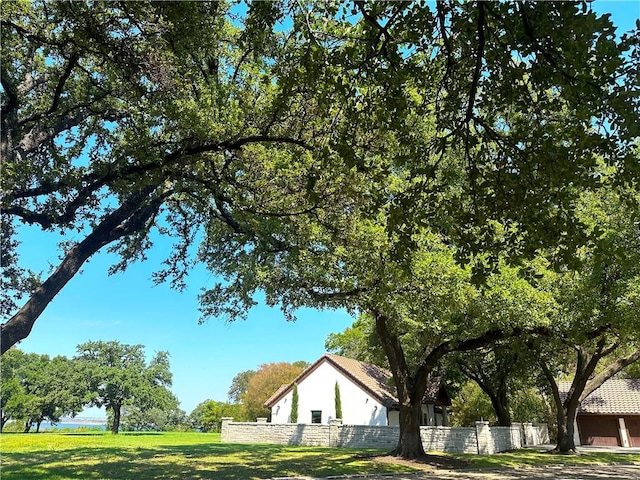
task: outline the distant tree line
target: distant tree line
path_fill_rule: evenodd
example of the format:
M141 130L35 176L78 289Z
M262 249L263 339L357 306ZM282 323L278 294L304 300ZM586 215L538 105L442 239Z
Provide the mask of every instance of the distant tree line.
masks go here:
M107 414L107 427L113 434L122 431L156 431L195 430L205 432L220 432L222 417L232 417L238 421L255 421L257 417L269 417L269 411L262 405L281 384L290 382L308 365L304 362L263 364L255 370L242 371L234 377L228 394L229 402L222 402L209 399L202 402L189 414L179 408L179 401L169 389L172 383L168 352L158 352L146 363L143 345L127 345L114 341L90 341L77 346L77 354L72 358L23 352L14 346L2 356L0 394L1 431L10 423L12 431L39 432L43 423L59 424L63 417L74 417L86 407L104 407Z
M178 407L178 400L169 389L172 380L168 352L158 352L147 364L143 345L125 345L115 341L90 341L77 346L77 355L70 359L61 355L51 358L47 355L23 352L15 348L10 349L2 358L0 403L2 429L10 421L23 425L22 431L28 434L34 427L37 433L43 422L59 423L62 417L74 417L86 407L96 406L105 407L108 417L108 426L112 433L118 433L121 428L128 430L162 430L184 423L185 414Z

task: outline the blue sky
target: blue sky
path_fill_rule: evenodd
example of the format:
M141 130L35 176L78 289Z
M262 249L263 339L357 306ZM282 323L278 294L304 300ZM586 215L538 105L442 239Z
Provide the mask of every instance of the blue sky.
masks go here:
M143 344L149 356L161 350L169 351L173 381L172 390L181 402L181 407L188 413L199 403L207 398L225 402L232 377L241 371L257 368L260 364L274 362L314 361L324 353L324 342L328 334L342 331L355 320L343 311L300 310L296 323L286 322L279 310L260 305L251 310L247 320L228 323L213 318L202 325L198 325L197 295L202 287L211 286L215 280L204 268L197 268L189 278L189 288L183 292L172 291L167 285L154 286L149 278L166 256L167 243L159 242L150 252L147 262L132 264L126 272L108 276L106 272L115 258L103 252L95 255L53 301L37 321L29 337L18 345L23 351L72 357L78 344L91 340L116 340L126 344ZM49 265L58 265L58 255L55 245L60 236L41 234L34 229L24 228L20 250L24 266L39 271L48 271ZM596 0L592 7L600 13L611 12L614 23L624 31L630 30L640 16L640 0L614 1ZM80 416L96 416L104 414L96 409L87 409Z
M314 361L324 353L324 341L329 333L342 331L353 322L353 318L341 311L300 310L297 323L287 322L279 310L261 304L251 310L247 321L225 322L214 318L199 326L197 296L202 286L213 286L215 278L203 268L197 268L189 278L189 289L178 293L165 285L154 286L149 278L164 257L168 243L160 239L151 251L147 261L133 264L124 272L109 276L106 272L116 259L112 254L100 253L91 258L80 275L76 275L58 295L37 321L29 337L18 345L22 351L71 357L76 354L76 345L91 340L117 340L123 344L143 344L149 357L161 350L169 351L173 383L172 390L181 402L181 407L188 413L199 403L207 398L225 402L232 377L242 371L257 368L260 364L274 362ZM46 235L31 229L23 229L25 241L21 247L25 265L33 269L46 269L48 264L57 264L57 254L51 245L55 244L56 235ZM80 416L93 416L100 413L97 409L88 409Z

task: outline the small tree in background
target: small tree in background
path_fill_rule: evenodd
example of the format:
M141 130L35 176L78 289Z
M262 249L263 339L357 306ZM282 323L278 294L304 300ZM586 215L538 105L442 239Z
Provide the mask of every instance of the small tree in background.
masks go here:
M257 372L253 370L246 370L235 375L232 381L229 389L228 394L229 403L235 404L242 403L243 397L247 392L249 380Z
M474 381L467 381L462 387L455 397L452 400L452 414L450 420L451 426L473 426L477 420L485 420L493 424L497 424L497 418L489 397Z
M271 411L263 406L265 401L284 384L290 384L304 369L308 365L304 362L289 363L283 362L260 365L255 374L250 379L247 386L247 390L243 397L243 402L246 416L250 421L254 421L259 417L270 417Z
M335 418L338 419L342 419L342 409L340 391L339 385L337 381L336 380L335 387Z
M291 412L290 417L290 423L298 423L298 413L299 403L298 388L297 383L294 383L292 394Z
M190 416L191 424L193 428L205 432L213 431L217 432L221 431L222 418L227 417L231 417L235 419L242 419L242 406L239 404L234 404L209 400L207 400L196 407Z

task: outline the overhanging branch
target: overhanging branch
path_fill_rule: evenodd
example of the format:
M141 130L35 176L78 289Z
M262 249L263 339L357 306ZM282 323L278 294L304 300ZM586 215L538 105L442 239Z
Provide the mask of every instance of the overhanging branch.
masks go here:
M486 8L484 2L480 1L478 4L478 15L477 28L478 44L476 52L476 60L471 85L464 124L468 124L473 117L473 112L482 69L482 64L484 59L485 41Z
M27 337L37 319L51 301L78 271L87 259L106 245L142 229L147 221L155 214L164 200L166 194L160 195L154 199L145 203L145 199L156 189L155 185L146 188L128 198L119 208L105 217L83 241L77 244L67 251L61 263L52 275L39 286L21 309L10 319L4 324L0 326L0 346L2 354L19 341Z

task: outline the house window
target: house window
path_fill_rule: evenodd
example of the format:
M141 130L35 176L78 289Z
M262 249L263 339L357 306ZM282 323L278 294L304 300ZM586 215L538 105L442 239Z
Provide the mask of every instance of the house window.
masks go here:
M322 411L314 410L312 411L311 412L311 422L319 424L322 423Z

